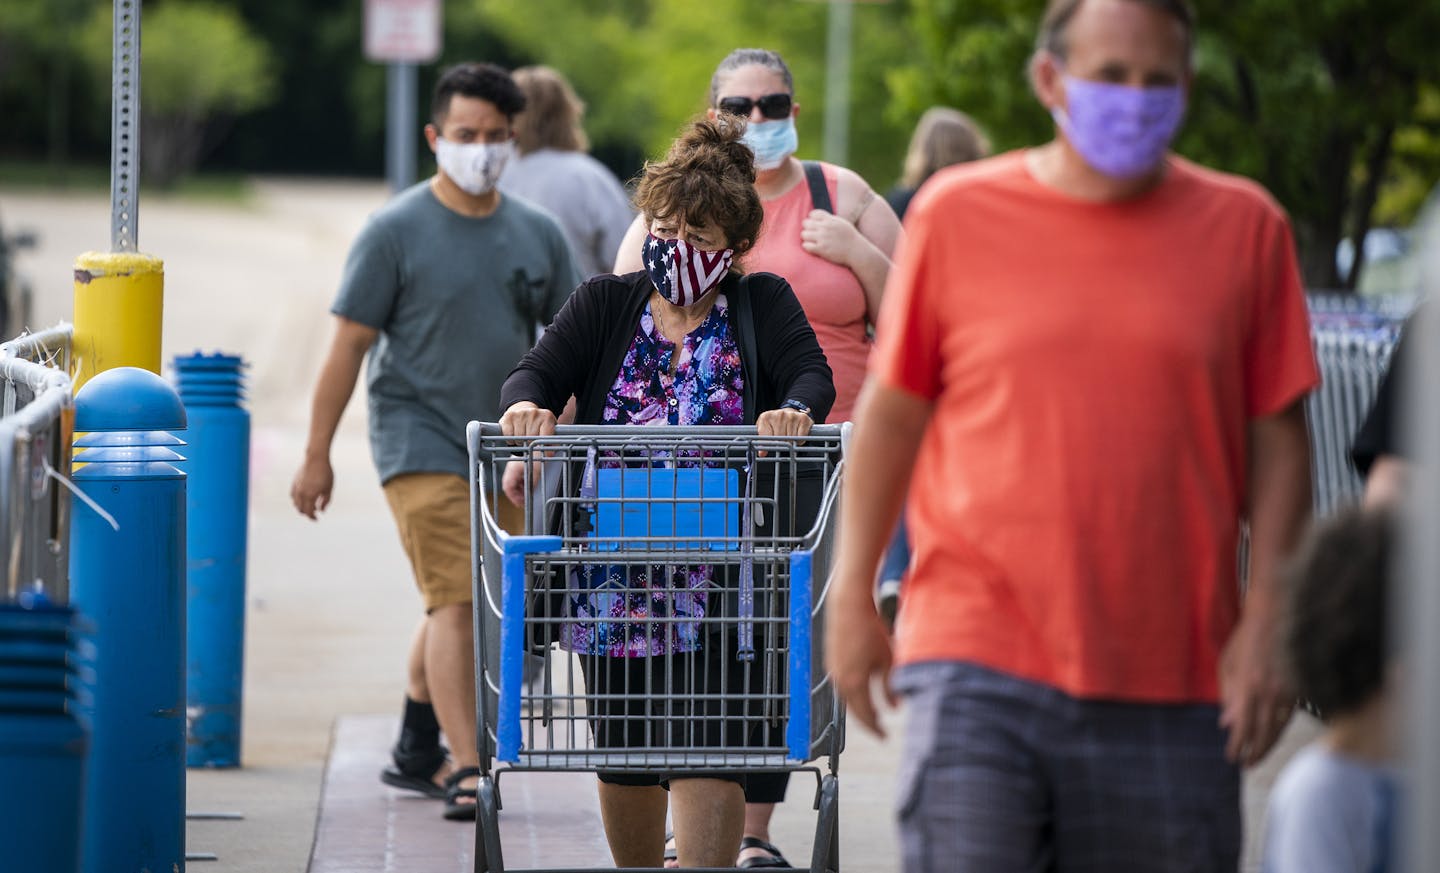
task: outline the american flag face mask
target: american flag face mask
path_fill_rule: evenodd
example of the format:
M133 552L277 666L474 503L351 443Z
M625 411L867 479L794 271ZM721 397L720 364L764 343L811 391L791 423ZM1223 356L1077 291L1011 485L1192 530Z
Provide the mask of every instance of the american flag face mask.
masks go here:
M643 258L648 275L658 292L677 306L689 306L701 299L722 280L729 270L733 259L734 249L728 248L718 251L702 251L681 239L665 240L648 233L643 249Z

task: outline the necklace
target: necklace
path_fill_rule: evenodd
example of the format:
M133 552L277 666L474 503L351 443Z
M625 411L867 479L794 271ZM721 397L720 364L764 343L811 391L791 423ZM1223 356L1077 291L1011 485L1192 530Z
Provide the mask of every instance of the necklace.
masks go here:
M658 303L658 298L652 300L650 307L652 318L662 339L669 340L667 327L662 312L663 304ZM669 364L666 368L667 374L673 377L678 369L679 360L683 343L683 338L679 343L671 340L672 348Z

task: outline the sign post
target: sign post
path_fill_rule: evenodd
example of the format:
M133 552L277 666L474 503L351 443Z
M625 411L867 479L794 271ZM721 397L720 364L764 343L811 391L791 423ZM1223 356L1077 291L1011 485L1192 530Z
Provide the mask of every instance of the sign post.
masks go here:
M822 154L827 162L842 166L848 164L848 148L850 105L850 90L853 19L853 0L830 0L828 7L828 23L826 65L827 77Z
M393 193L414 183L416 175L417 64L434 62L441 53L442 0L364 0L364 55L369 60L387 64L387 116L386 155L387 177Z
M848 164L848 152L851 94L850 90L852 57L854 5L859 2L888 3L892 0L824 0L827 6L826 83L822 156L825 161L843 166Z
M137 0L115 0L113 10L111 179L111 252L132 253L137 252L140 151L140 73L141 3Z

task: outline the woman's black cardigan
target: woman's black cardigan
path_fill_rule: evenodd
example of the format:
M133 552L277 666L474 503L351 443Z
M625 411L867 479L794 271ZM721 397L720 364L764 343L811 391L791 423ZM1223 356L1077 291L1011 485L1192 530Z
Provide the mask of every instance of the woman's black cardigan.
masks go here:
M644 270L620 276L604 275L587 280L574 291L533 349L523 357L501 388L500 410L527 399L559 415L572 393L577 399L577 424L600 424L608 392L616 380L653 286ZM743 276L731 272L722 282L718 291L725 294L742 361L744 423L753 425L757 416L793 398L807 405L815 422L824 422L836 397L831 370L798 301L786 279L764 272Z

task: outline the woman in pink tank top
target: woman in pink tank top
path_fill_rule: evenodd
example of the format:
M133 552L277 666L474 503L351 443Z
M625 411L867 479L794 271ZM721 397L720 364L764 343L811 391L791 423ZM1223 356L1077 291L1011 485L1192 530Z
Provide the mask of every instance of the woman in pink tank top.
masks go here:
M874 325L901 225L890 206L855 172L830 164L820 164L832 211L815 210L802 162L794 157L796 145L794 119L798 111L790 71L777 53L758 49L739 49L723 60L712 77L708 114L713 118L725 113L748 118L745 140L756 152L756 186L766 215L759 239L744 261L747 270L771 272L790 281L832 369L837 397L828 422L849 421L864 377L870 349L870 327ZM633 224L616 257L615 272L620 275L641 268L640 249L645 229Z

